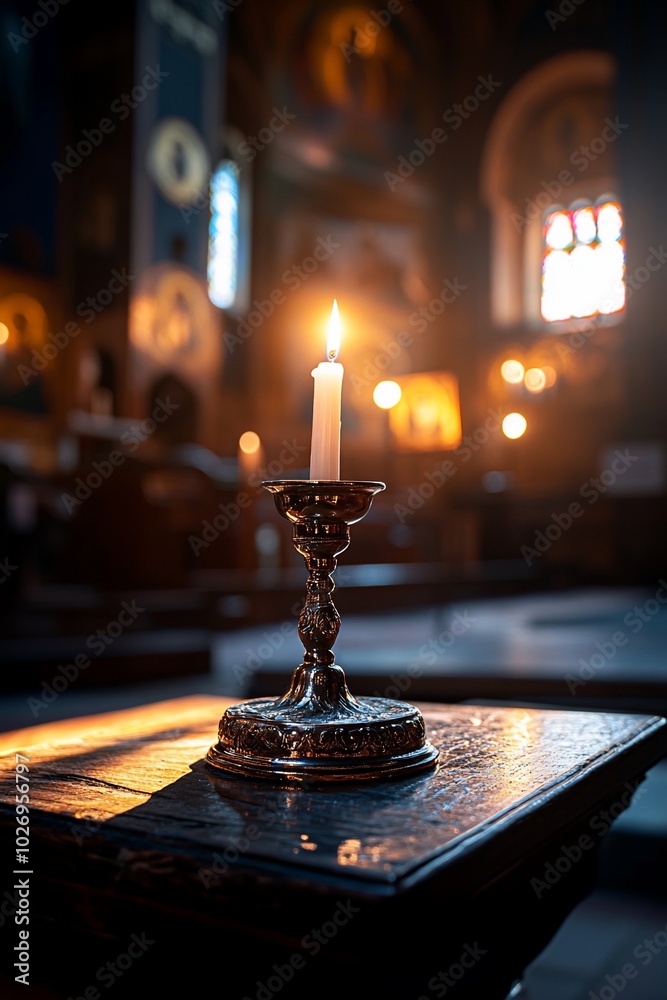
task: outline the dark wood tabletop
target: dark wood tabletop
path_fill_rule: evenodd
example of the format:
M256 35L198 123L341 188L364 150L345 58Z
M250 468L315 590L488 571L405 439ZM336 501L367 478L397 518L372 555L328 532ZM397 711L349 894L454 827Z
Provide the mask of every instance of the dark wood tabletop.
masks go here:
M127 954L130 964L115 984L118 996L139 996L148 989L195 990L217 976L222 997L264 1000L279 994L288 1000L315 995L411 999L438 997L449 979L460 997L502 998L578 902L594 888L596 851L615 819L641 791L643 774L667 753L667 720L656 716L465 705L421 704L430 740L441 749L437 769L422 776L366 784L287 787L212 774L203 760L229 699L195 696L133 709L38 726L2 735L0 827L5 835L7 862L13 864L15 753L27 759L30 803L29 866L23 865L31 892L31 978L59 998L104 995L114 957ZM8 918L0 930L5 962L20 928Z

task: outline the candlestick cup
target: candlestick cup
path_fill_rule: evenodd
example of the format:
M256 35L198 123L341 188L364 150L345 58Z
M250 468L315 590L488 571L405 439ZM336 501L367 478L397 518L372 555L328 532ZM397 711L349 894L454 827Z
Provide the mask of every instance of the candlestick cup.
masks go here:
M350 527L369 512L374 496L386 487L380 482L295 480L266 482L261 485L272 494L279 514L292 523L294 548L303 555L309 575L306 584L306 598L299 618L298 633L305 650L302 663L294 670L287 692L274 699L253 699L228 707L219 723L218 742L210 748L206 761L213 770L248 778L267 778L279 782L360 781L402 777L435 767L439 753L427 740L423 716L415 706L388 698L352 696L342 667L336 663L332 649L340 628L340 617L331 596L335 586L332 576L339 556L350 545Z

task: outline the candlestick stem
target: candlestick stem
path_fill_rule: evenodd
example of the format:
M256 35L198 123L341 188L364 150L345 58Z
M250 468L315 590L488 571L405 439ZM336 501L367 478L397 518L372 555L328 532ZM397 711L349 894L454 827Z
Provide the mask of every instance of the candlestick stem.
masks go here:
M309 536L298 536L295 529L294 546L298 552L304 556L309 575L306 585L306 603L300 615L298 625L298 633L306 651L303 660L307 663L330 665L334 662L333 646L340 630L340 617L331 597L335 587L332 575L337 565L337 557L322 550L327 543L331 545L333 540L327 539L324 544L320 539L317 551L311 551L313 543L317 542L316 531ZM343 539L339 552L349 545L349 532L347 539Z

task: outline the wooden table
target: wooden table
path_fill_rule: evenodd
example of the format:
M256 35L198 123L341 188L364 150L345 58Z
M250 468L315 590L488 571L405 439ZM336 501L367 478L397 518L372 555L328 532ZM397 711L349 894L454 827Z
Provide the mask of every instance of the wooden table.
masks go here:
M129 710L43 725L2 736L0 826L5 834L4 872L15 866L14 771L17 751L28 758L30 786L30 864L14 877L29 887L30 981L39 997L99 999L113 985L116 997L194 997L202 990L217 998L260 1000L330 997L391 1000L433 1000L455 986L457 1000L501 1000L576 904L594 888L596 851L613 821L628 805L647 770L667 752L667 721L661 717L454 705L421 704L430 738L442 752L435 772L395 782L294 789L213 776L202 761L230 699L191 697ZM10 903L1 907L0 939L7 997L27 995L14 985L10 954L19 938Z

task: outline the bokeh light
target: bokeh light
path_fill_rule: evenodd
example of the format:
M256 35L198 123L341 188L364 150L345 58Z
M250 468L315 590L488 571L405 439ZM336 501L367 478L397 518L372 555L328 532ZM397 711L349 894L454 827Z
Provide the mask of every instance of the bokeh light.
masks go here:
M379 408L388 410L395 406L400 400L403 393L400 386L397 382L390 380L386 380L378 383L373 390L373 399L375 403Z
M511 384L517 384L523 381L525 371L524 366L521 362L515 359L508 359L501 364L501 373L504 380Z
M510 439L518 439L524 434L527 428L527 423L526 419L521 413L513 412L504 417L502 423L502 430L504 435Z
M536 394L542 392L546 387L546 376L544 371L540 368L535 367L527 370L525 374L524 381L525 387L531 392Z
M256 432L252 431L246 431L240 435L238 444L241 451L249 455L255 454L260 449L260 439Z
M550 388L554 385L557 379L557 375L556 371L552 366L548 365L544 365L542 368L545 378L545 387Z

